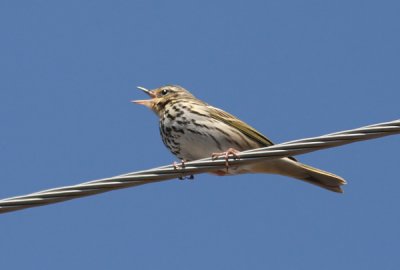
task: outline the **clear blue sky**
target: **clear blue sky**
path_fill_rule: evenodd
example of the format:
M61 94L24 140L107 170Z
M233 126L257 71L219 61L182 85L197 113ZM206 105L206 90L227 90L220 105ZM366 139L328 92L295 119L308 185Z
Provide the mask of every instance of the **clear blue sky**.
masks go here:
M277 142L309 137L399 118L400 90L400 5L398 1L277 1L1 1L0 6L0 165L0 198L8 197L172 163L175 159L163 145L159 137L157 118L146 108L131 104L128 100L145 98L135 87L139 85L152 88L165 84L179 84L189 89L197 96L240 117ZM399 155L400 135L312 153L298 158L304 162L341 175L349 182L342 196L290 179L273 175L245 175L230 177L200 175L193 181L173 180L1 215L0 269L357 269L400 269Z

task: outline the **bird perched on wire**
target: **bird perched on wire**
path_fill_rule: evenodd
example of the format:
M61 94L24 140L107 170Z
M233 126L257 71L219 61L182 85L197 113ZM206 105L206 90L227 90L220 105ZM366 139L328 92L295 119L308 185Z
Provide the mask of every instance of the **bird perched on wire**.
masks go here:
M153 90L149 90L143 87L137 87L151 97L147 100L136 100L131 102L144 105L152 110L159 118L159 129L163 141L173 154L183 161L189 161L212 156L213 157L224 155L226 159L230 156L237 157L240 151L270 146L274 144L259 132L236 117L218 108L209 105L198 99L187 90L177 85L167 85ZM335 192L342 192L341 185L347 184L344 179L336 175L301 163L292 157L277 158L256 163L248 164L227 170L220 170L213 172L219 175L249 173L270 173L293 177Z

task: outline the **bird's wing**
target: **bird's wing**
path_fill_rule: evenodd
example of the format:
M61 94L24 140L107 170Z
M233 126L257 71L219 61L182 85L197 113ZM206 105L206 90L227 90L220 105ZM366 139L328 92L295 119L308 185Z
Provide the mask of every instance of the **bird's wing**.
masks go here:
M243 134L256 141L262 146L270 146L275 144L258 131L247 124L240 120L236 117L218 108L205 104L207 108L207 112L209 112L210 117L229 125L237 129ZM293 161L297 161L297 159L293 157L287 157Z
M240 120L236 117L218 108L208 105L207 106L210 112L210 116L215 119L234 127L247 136L252 139L256 141L261 145L266 147L269 146L273 145L274 143L258 131L247 124ZM287 157L293 161L297 161L297 159L293 157Z
M232 126L251 139L256 141L262 146L270 146L274 144L267 138L255 129L250 126L237 118L234 116L218 108L209 105L207 106L210 112L210 116L215 119L231 126Z

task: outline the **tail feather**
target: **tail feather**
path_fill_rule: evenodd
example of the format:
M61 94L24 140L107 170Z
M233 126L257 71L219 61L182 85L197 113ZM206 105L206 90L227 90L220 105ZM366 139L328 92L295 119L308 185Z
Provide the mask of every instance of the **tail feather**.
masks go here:
M302 180L306 182L310 183L334 192L343 193L341 186L346 184L345 180L339 176L310 166L288 158L284 158L280 159L274 160L258 163L252 165L251 169L248 170L248 172L264 173L271 173L283 175L291 177Z
M336 175L316 168L300 163L299 165L304 168L306 172L306 176L303 178L299 178L299 179L310 183L321 187L335 192L342 193L343 193L341 186L346 184L346 181L342 178Z

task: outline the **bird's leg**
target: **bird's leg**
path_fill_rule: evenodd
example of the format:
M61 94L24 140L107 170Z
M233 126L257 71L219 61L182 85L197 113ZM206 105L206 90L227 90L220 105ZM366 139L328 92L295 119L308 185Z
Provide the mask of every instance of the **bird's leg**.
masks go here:
M179 164L175 161L173 162L173 166L175 170L184 169L185 167L185 161L183 160L182 159L180 164ZM184 180L184 178L185 177L181 176L180 175L179 180Z
M184 169L185 169L185 160L182 159L180 164L179 164L175 161L173 162L173 166L175 170ZM187 177L181 176L180 175L179 180L190 179L190 180L194 179L194 176L192 175L188 176L185 176Z
M185 167L185 160L181 160L181 161L180 165L179 163L175 161L173 162L173 166L175 170L182 169L186 168Z
M224 152L220 152L212 153L211 158L214 160L221 156L224 156L225 160L225 163L227 172L228 172L229 164L229 157L232 156L234 160L235 160L241 157L237 154L241 152L233 148L229 148L228 150Z

